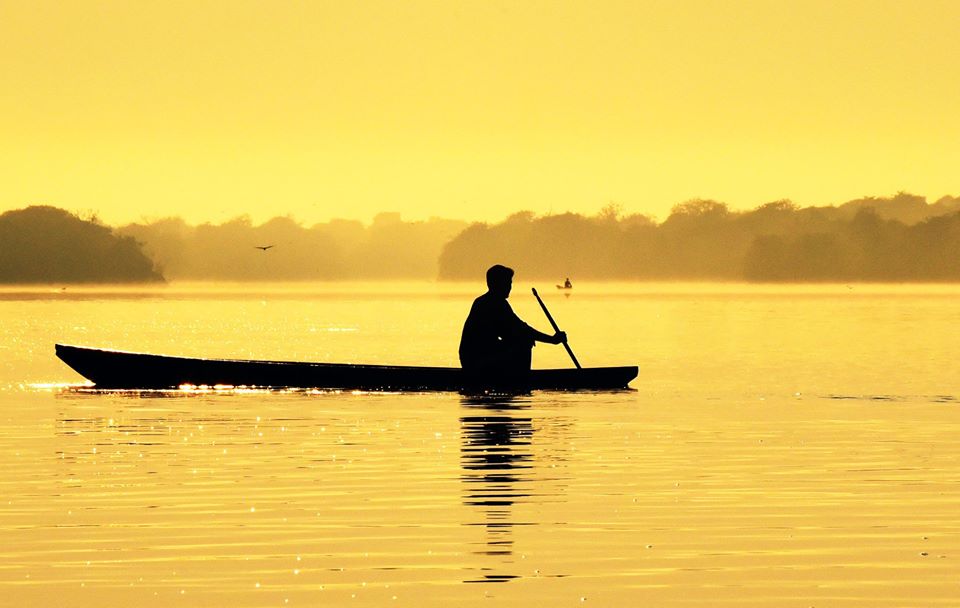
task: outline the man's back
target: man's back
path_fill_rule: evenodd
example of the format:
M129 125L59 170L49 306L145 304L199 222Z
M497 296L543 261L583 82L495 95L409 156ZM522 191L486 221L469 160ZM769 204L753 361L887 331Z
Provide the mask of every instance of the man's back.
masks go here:
M496 363L497 359L504 355L504 351L521 345L528 349L533 343L533 330L516 315L505 298L488 292L475 299L464 325L459 350L461 365L465 368L474 368Z

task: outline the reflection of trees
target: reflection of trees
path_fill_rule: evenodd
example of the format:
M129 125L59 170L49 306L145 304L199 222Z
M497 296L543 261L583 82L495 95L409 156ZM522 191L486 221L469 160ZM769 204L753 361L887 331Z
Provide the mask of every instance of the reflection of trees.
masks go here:
M515 415L526 407L511 400L477 400L465 398L463 404L470 414L461 417L461 455L462 479L465 485L463 500L465 505L478 508L482 513L483 521L471 525L482 527L486 533L483 548L475 553L493 556L510 557L513 553L512 529L516 526L529 524L516 521L512 506L530 495L533 427L531 418ZM466 582L504 582L517 577L509 574L494 574L485 568L486 573L480 578Z

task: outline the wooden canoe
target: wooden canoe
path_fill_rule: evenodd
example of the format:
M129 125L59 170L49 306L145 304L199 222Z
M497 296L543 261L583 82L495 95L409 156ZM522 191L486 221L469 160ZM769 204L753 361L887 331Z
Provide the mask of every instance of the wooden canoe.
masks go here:
M240 386L401 391L455 391L481 388L534 390L623 389L639 374L637 366L532 370L520 380L502 382L470 378L461 368L370 365L276 361L192 358L108 350L56 344L56 356L99 388L123 388L166 389L187 385L200 386Z

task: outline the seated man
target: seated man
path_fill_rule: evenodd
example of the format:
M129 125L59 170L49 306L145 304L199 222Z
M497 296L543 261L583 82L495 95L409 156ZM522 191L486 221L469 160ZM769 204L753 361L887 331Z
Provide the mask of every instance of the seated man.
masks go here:
M501 265L495 265L488 269L486 276L488 291L475 299L464 325L459 350L459 356L463 369L472 375L495 380L517 380L530 371L532 348L537 341L560 345L567 340L564 332L548 335L531 328L516 315L507 301L512 287L513 270Z

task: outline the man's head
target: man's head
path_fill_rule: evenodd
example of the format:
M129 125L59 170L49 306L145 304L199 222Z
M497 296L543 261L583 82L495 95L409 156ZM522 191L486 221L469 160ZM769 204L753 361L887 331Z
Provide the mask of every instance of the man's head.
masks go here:
M512 286L513 270L507 267L497 264L488 269L486 275L486 280L489 292L504 298L509 296Z

